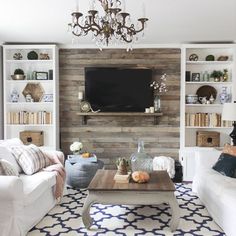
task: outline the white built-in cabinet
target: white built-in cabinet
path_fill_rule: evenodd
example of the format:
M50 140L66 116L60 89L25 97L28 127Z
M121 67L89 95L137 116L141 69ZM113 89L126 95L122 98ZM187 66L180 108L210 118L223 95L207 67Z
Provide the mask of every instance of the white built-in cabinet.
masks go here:
M21 131L43 131L44 141L44 147L51 149L59 149L59 143L59 88L58 84L59 80L58 75L58 49L56 45L3 45L3 91L4 97L3 101L4 107L4 138L6 139L18 137ZM39 101L26 99L25 95L22 93L28 84L26 91L30 88L30 91L37 93L40 98ZM25 79L21 80L15 80L11 78L17 68L24 71ZM38 56L38 59L28 59L28 53L32 51L36 52ZM14 100L13 91L18 93L19 97L17 102ZM23 56L19 59L14 58L17 53ZM41 54L48 55L48 57L42 57L44 56ZM31 90L32 87L36 89Z
M231 124L225 122L220 119L223 105L220 102L220 94L222 91L223 87L226 87L227 92L231 94L231 100L235 101L236 86L235 88L236 80L236 49L235 44L188 44L182 46L181 69L181 108L180 149L180 160L183 166L183 179L186 181L192 181L195 171L195 158L194 154L196 150L204 148L196 146L196 135L197 131L216 131L220 133L220 147L216 147L221 149L226 142L230 143L229 133L231 132L232 128ZM211 104L201 104L200 102L196 104L187 104L186 99L186 95L195 95L197 90L204 85L212 86L217 92L216 100ZM215 70L222 71L227 68L228 74L228 80L223 82L222 80L216 82L213 78L205 76ZM218 124L212 120L204 124L202 123L192 121L196 116L204 119L205 114L210 117L217 117L219 120ZM214 61L207 61L206 58L209 54L214 56ZM199 75L195 73L199 73L200 77L200 81L193 81L194 77L193 75ZM227 60L217 60L222 56L227 58ZM190 78L187 74L186 71L190 72ZM197 56L197 60L191 60Z
M3 139L3 88L2 90L3 86L2 73L3 73L2 68L2 46L0 46L0 139Z

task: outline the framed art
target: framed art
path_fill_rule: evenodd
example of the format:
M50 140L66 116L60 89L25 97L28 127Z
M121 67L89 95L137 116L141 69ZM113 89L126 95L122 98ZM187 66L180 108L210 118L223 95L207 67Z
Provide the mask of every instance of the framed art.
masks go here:
M35 77L36 80L48 80L48 72L36 72Z
M42 98L42 102L53 102L53 94L44 94Z
M200 82L200 73L192 73L192 81L195 82Z

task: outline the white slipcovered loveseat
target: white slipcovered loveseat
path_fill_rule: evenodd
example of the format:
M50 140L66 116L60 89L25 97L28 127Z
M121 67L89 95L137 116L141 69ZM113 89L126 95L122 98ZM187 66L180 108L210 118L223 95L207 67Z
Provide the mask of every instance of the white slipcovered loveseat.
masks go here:
M54 190L56 182L56 172L42 171L38 172L32 175L25 175L9 150L9 147L13 146L22 145L22 142L16 138L17 139L4 140L0 140L0 158L7 160L17 169L21 172L19 176L0 176L0 236L25 236L30 229L35 225L55 206L56 202L54 195ZM64 157L62 152L52 151L44 151L51 155L55 154L64 161Z
M196 172L193 182L193 191L197 193L198 196L203 203L206 207L208 211L216 223L223 229L227 236L235 236L236 234L235 220L236 212L236 179L229 177L223 175L212 169L212 167L217 161L221 153L220 151L214 150L205 150L201 151L197 151L195 156L196 166Z

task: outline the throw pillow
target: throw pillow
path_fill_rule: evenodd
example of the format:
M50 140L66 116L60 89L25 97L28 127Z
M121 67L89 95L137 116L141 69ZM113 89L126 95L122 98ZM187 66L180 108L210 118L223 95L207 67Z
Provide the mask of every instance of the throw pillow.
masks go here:
M236 158L230 154L222 153L219 158L218 160L212 168L217 171L223 175L230 177L235 177L236 165Z
M15 176L19 176L19 173L9 161L2 159L0 159L0 175Z
M19 164L22 168L25 174L30 175L34 174L35 173L40 170L49 165L49 161L48 159L40 149L40 148L34 145L35 144L31 144L27 146L26 145L11 147L11 151L15 157Z
M233 146L229 144L225 144L224 146L223 153L229 154L236 157L236 146Z

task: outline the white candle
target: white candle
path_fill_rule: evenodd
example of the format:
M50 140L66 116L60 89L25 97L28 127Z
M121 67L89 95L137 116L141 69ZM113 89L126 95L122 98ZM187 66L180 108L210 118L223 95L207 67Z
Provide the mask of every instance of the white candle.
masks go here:
M76 12L79 12L79 0L76 0Z
M146 18L146 10L144 2L143 1L142 6L143 16L141 17Z
M125 0L123 0L123 12L126 12L126 5Z
M94 10L95 8L95 1L93 0L91 0L90 5L90 10Z
M81 91L79 92L78 93L78 99L81 100L83 99L83 92Z

